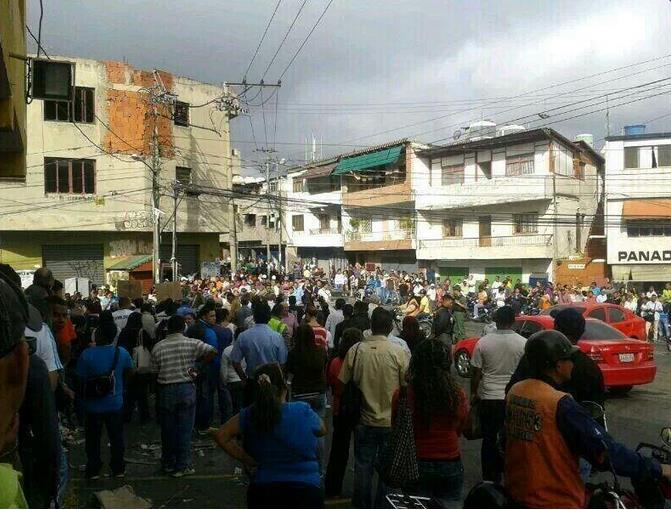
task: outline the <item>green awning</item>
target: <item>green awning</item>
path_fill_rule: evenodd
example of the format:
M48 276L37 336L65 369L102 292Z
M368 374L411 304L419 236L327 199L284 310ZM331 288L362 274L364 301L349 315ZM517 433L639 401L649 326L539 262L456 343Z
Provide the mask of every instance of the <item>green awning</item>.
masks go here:
M385 149L341 160L337 165L332 175L341 175L352 172L358 172L382 166L390 165L396 163L400 156L404 147L402 144Z
M152 260L152 255L137 255L135 256L123 257L110 266L106 267L108 271L112 270L117 271L130 271L138 267L143 264Z

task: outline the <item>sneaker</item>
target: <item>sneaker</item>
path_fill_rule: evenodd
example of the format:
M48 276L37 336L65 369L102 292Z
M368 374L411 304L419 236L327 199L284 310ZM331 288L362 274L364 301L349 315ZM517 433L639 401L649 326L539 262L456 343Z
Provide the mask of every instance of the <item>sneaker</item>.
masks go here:
M168 474L172 474L176 471L174 467L163 467L162 469L163 473Z
M88 475L86 476L87 480L92 481L96 481L100 479L100 475L98 474L94 474L92 475Z
M118 479L122 479L126 477L125 471L124 471L117 473L113 474L113 477Z
M182 477L191 475L195 474L195 469L192 467L188 467L181 470L176 471L172 473L172 477L177 478L182 478Z

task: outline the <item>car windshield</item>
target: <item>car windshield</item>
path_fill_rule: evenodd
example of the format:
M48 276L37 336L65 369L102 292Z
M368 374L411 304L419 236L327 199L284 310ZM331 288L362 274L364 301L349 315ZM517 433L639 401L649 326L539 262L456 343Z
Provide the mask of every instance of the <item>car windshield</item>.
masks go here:
M609 340L627 340L626 336L618 330L598 320L592 319L587 319L585 326L585 331L580 340L588 341Z
M586 308L582 306L570 305L556 305L541 311L539 315L550 315L554 316L558 312L567 308L572 308L576 310L581 314L585 314Z

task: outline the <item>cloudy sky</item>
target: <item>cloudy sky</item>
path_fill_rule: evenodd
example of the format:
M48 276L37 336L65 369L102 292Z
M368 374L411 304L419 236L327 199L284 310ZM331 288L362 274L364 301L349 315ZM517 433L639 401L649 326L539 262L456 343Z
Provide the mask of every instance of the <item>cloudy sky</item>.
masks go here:
M243 116L231 122L233 145L241 149L248 166L260 156L254 149L274 142L280 156L294 164L304 159L304 140L313 135L323 142L323 155L334 154L407 136L428 143L449 143L458 129L482 118L534 127L549 125L570 138L579 133L594 133L598 147L606 133L606 104L609 108L611 133L619 133L624 124L648 122L650 131L671 131L671 2L667 0L552 0L335 0L283 79L276 107L271 88L264 91L266 123L265 131L262 107L250 106L251 121ZM157 68L211 83L241 81L276 4L277 0L44 0L43 45L51 53L99 59L124 60L140 68ZM308 0L265 77L266 83L276 81L330 0ZM249 82L260 80L304 0L283 0L247 77ZM37 35L39 1L29 0L29 25ZM261 94L251 103L260 104Z

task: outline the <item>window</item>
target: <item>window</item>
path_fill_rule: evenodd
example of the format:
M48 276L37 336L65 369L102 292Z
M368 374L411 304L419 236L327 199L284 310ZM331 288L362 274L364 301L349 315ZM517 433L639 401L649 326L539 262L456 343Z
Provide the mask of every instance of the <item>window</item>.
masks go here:
M176 179L180 184L185 185L191 184L191 168L178 166L176 168Z
M671 145L658 146L658 156L657 161L659 167L667 167L671 166Z
M514 231L515 234L530 234L538 232L538 214L532 213L527 213L525 214L517 214L513 215Z
M292 229L297 232L301 232L304 231L304 216L302 215L293 215L292 218Z
M462 237L463 233L463 219L459 218L453 218L449 219L443 219L443 238L458 238Z
M262 215L258 218L259 222L259 226L264 227L268 226L267 225L267 221L268 219L266 215Z
M248 227L255 227L256 225L256 214L245 214L244 221L245 226Z
M95 160L87 159L69 159L45 158L44 162L45 168L45 193L82 194L91 194L95 193Z
M639 147L624 147L624 169L633 168L639 168Z
M304 179L300 178L294 178L293 181L293 192L295 193L299 193L304 192L304 183L305 183Z
M74 121L80 123L93 123L95 119L95 93L93 88L81 87L75 87L75 98L71 105L68 101L54 101L44 100L44 121L56 121L71 122L73 118L72 112L74 111Z
M608 322L612 323L616 323L625 321L626 319L624 312L620 309L615 307L609 307L608 310L609 320Z
M506 157L506 176L511 176L530 175L534 173L534 156L533 152L528 154L523 154L518 156Z
M588 317L601 320L602 321L606 321L606 316L605 309L603 308L596 308L588 314Z
M318 214L317 217L319 221L319 227L320 231L324 232L329 231L330 227L330 217L326 214Z
M626 340L627 338L623 333L609 325L601 322L593 321L586 321L585 327L585 331L579 340L587 341L610 340Z
M339 215L337 217L337 232L340 233L342 232L342 217L343 216Z
M370 218L361 218L359 221L359 231L362 233L372 233L372 219Z
M277 192L278 186L278 182L277 180L273 180L269 182L269 192Z
M578 161L580 160L575 160L574 163L574 177L578 179L583 180L585 179L585 172L586 164L583 162Z
M176 101L174 108L174 124L179 126L183 126L185 127L189 126L189 103L178 101Z
M464 182L464 164L459 164L457 165L450 165L442 167L441 181L441 185L445 186Z
M542 330L544 328L539 324L532 321L526 321L520 330L520 335L528 339L532 335L537 332Z
M671 224L657 220L631 220L626 222L627 233L628 237L650 237L654 236L661 237L671 237Z

